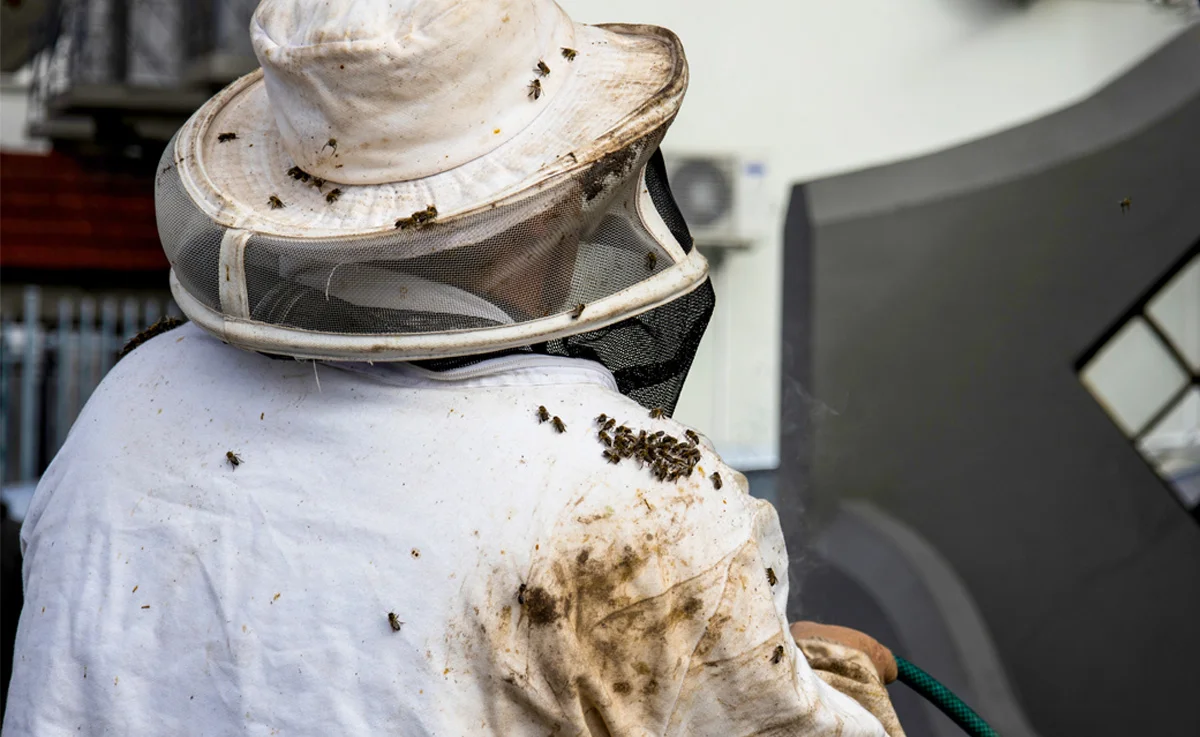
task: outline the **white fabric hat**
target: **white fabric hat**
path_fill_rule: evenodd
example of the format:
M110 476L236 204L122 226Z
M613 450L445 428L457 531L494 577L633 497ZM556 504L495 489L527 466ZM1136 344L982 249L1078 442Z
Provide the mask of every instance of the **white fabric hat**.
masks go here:
M686 61L677 38L667 30L648 26L588 26L574 24L553 0L347 0L327 2L264 0L253 15L250 34L263 69L238 81L206 103L182 133L177 148L202 208L220 224L288 237L340 237L391 229L397 218L435 203L441 218L470 211L615 151L674 118L687 85ZM293 166L342 188L337 207L328 207L321 190L300 186L287 173ZM284 206L273 208L268 197L277 195Z
M155 192L160 235L172 267L172 291L185 314L224 341L250 349L309 358L403 360L475 354L551 340L605 327L671 302L699 287L708 272L703 256L678 244L653 204L641 173L680 106L689 78L683 50L674 33L654 26L574 24L552 0L264 0L253 16L250 33L262 67L215 95L185 124L165 153Z

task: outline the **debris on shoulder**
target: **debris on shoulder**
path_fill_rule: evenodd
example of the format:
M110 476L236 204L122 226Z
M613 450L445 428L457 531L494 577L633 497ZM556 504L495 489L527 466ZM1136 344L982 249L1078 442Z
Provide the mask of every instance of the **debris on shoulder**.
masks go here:
M160 319L152 325L139 333L127 342L118 355L117 360L119 360L152 338L181 326L186 321L173 317L165 317Z

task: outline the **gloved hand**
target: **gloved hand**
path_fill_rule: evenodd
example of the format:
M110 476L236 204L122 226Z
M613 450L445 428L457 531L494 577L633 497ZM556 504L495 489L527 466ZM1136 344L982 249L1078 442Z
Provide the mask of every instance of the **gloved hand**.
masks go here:
M897 665L892 652L873 638L859 631L845 627L806 621L791 624L790 629L792 636L799 644L801 640L812 639L831 641L862 652L869 657L881 681L886 685L895 680L897 676Z
M895 680L897 673L895 660L890 650L869 636L849 628L812 622L798 622L791 625L790 631L815 674L831 687L852 698L878 719L889 737L904 737L904 731L898 720L884 684Z

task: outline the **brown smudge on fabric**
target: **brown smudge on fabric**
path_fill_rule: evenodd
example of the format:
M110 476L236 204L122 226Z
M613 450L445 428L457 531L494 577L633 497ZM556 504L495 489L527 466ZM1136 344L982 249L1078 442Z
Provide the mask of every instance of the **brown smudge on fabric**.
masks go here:
M539 586L526 589L524 596L525 602L524 607L530 622L536 626L542 626L552 624L559 618L558 601L544 588Z

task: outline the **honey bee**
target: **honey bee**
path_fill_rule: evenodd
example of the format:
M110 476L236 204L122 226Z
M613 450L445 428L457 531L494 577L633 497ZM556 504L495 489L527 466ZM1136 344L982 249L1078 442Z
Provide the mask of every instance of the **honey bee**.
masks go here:
M549 75L551 70L545 62L541 60L539 60L534 70L538 74L542 77L545 77Z
M652 271L656 268L658 257L654 252L648 252L645 257L645 263L647 271Z
M280 209L286 207L280 198L275 195L271 195L268 199L268 204L271 209Z
M1127 197L1120 200L1119 205L1123 213L1128 211L1131 207L1131 199Z
M649 417L653 419L660 419L666 416L666 413L664 409L656 407L650 410Z
M606 432L602 430L598 433L598 439L606 446L611 448L613 444L613 441L610 435Z
M416 225L424 225L436 219L438 215L438 210L434 205L430 204L422 211L417 211L412 214L412 218Z
M612 464L617 464L620 462L621 458L620 454L609 450L605 450L602 454L605 459Z
M313 176L312 181L313 186L319 189L326 183L325 179L319 177Z
M539 406L537 410L537 415L539 424L541 424L552 419L547 409L543 406Z
M524 596L527 589L527 585L525 583L521 583L518 589L518 593L517 598L519 605L524 605L525 601Z
M293 166L286 172L288 176L298 181L306 182L310 180L310 175L297 166Z
M238 137L236 133L232 132L226 132L218 135L217 139L218 143L222 143L234 140Z
M605 413L602 413L595 418L595 422L599 425L603 426L609 418Z
M615 418L608 418L604 423L601 430L608 431L612 430L616 422ZM625 429L622 431L618 430L619 433L623 434L629 430L623 426L621 427Z
M568 61L571 62L575 60L577 53L574 49L563 47L561 50L562 57Z
M341 196L342 192L339 188L335 188L325 195L326 203L332 204L336 202Z
M398 619L398 616L393 612L388 612L388 618L389 624L392 630L396 632L400 631L404 622Z
M785 651L784 647L782 645L778 645L774 650L771 659L771 664L776 664L780 663L783 659Z
M554 416L551 420L553 426L556 431L561 434L565 432L566 428L565 424L558 416Z
M777 584L778 580L773 568L769 567L766 570L767 579L770 586L774 586Z
M697 433L690 429L685 430L685 435L689 441L693 444L699 444L699 437Z
M235 468L243 462L239 455L238 455L231 450L226 452L226 458L231 467Z
M528 86L528 95L531 100L536 101L542 96L543 92L542 86L539 79L533 79Z
M579 303L570 313L571 319L579 319L582 315L585 308L585 304Z
M338 143L336 138L329 138L326 144L322 147L322 151L325 148L331 148L336 154Z
M714 489L719 490L723 487L723 483L719 472L713 472L709 477L713 485Z

